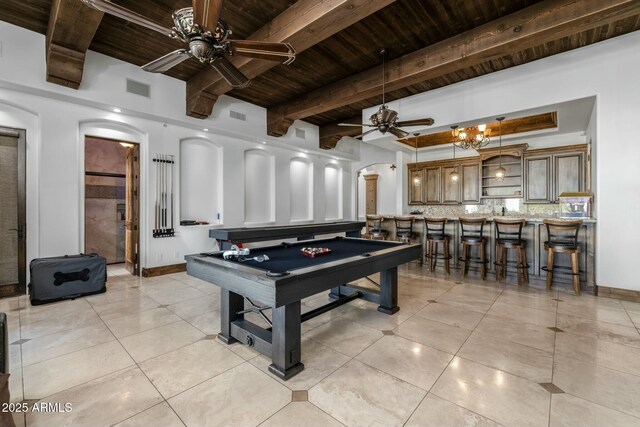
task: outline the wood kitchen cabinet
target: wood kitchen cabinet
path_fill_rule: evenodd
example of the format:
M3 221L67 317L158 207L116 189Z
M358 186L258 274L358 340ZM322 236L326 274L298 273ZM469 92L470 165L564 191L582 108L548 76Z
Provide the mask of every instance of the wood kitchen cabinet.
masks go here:
M423 175L423 169L410 169L409 172L409 204L425 204L424 198Z
M480 203L480 173L481 169L479 160L477 162L469 164L461 164L461 176L460 180L462 181L461 199L461 203L466 204L475 204Z
M442 166L432 166L424 168L423 172L424 182L424 202L427 204L436 204L441 203L441 190Z
M524 162L525 176L525 203L548 203L552 201L552 190L551 181L552 173L552 155L546 155L542 156L534 156L525 158Z
M460 168L458 164L454 165L448 166L442 166L442 204L459 204L461 201L461 180L459 179L455 181L451 180L451 173L457 171L460 175Z
M559 195L564 192L571 192L584 191L586 187L586 145L574 145L571 146L537 150L531 150L525 154L525 203L550 203L557 202Z

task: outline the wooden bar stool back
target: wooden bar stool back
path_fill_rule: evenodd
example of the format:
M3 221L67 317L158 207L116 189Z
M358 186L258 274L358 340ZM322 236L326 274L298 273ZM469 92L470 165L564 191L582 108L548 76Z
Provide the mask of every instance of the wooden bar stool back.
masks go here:
M578 235L583 223L582 220L560 220L546 219L542 222L546 225L548 240L544 242L544 247L547 252L547 265L541 269L547 270L547 289L551 289L554 274L570 274L574 277L572 281L574 291L576 295L580 295L580 275L578 253L579 255ZM560 271L560 267L554 266L554 257L555 253L568 253L571 258L571 273L567 273Z
M382 224L384 220L384 217L379 215L366 215L366 237L373 240L386 240L388 235L388 231L382 228Z
M461 273L464 278L468 272L470 262L479 263L482 280L486 279L487 264L485 247L486 239L483 234L484 227L488 220L484 217L478 218L460 217L459 219L461 230L460 242L462 246L462 256L458 258L461 263ZM470 251L472 247L477 247L479 252L479 257L470 257Z
M529 283L528 270L528 265L526 255L526 241L522 239L522 229L526 223L526 219L514 219L494 218L496 245L496 261L493 263L496 267L496 280L499 282L506 277L508 261L508 250L512 249L516 251L516 260L515 264L518 284Z
M395 216L396 240L400 241L404 243L411 243L415 238L416 240L417 234L413 230L413 223L415 218L410 216Z
M449 249L450 235L445 233L445 229L447 222L447 218L430 218L424 217L424 229L427 246L427 253L425 257L428 263L430 271L434 271L438 259L443 259L445 267L446 273L450 274L450 261L451 257ZM443 244L442 254L438 254L438 244Z

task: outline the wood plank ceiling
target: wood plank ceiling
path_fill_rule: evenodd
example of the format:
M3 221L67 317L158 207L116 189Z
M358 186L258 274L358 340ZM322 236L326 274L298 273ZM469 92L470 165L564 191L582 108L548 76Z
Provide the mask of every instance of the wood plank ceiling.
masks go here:
M389 61L398 58L540 3L562 3L558 0L397 0L389 5L299 53L294 63L288 66L279 65L254 78L249 88L232 90L228 95L268 108L282 105L292 100L304 98L308 93L380 65L379 49L387 47ZM500 57L463 66L454 71L391 91L386 94L386 100L390 101L423 92L581 47L640 29L640 1L627 7L619 19L589 22L588 28L560 33L554 40L545 40L538 45L524 49L513 48ZM182 44L142 27L105 14L88 49L137 65L142 65L182 46ZM227 0L222 15L233 31L233 38L243 39L254 33L294 4L297 0ZM0 19L46 35L49 22L52 0L1 0L0 5ZM168 27L172 26L171 11L192 5L189 0L114 0L114 2ZM305 117L306 121L321 126L326 126L360 116L362 109L381 104L382 94ZM191 58L166 73L175 78L187 81L206 67Z

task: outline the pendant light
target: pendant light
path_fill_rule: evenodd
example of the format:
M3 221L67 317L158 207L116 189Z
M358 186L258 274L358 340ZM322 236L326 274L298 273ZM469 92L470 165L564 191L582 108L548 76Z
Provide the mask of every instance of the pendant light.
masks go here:
M417 132L415 133L413 133L415 140L414 144L415 146L415 162L417 165L418 161L418 136L421 134ZM420 178L416 176L413 180L415 184L420 184Z
M458 167L456 164L454 171L450 173L450 178L452 182L457 182L459 179ZM453 141L453 159L455 162L456 156L456 143L455 136L454 136ZM451 126L452 131L452 135L456 134L455 133L455 132L458 127L457 125L452 125L454 126Z
M495 171L495 176L498 181L503 181L506 175L506 169L502 167L501 148L501 136L502 138L501 124L505 117L499 117L495 119L499 122L499 148L500 146L499 153L499 166Z

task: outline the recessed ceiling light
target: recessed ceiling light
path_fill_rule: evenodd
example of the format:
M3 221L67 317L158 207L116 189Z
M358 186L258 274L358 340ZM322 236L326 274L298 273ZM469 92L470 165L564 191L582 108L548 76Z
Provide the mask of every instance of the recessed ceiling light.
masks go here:
M210 130L208 128L204 128L203 131L207 132Z
M262 141L262 144L267 144L267 142L266 141Z
M117 113L121 113L123 111L119 108L113 108L113 111Z

